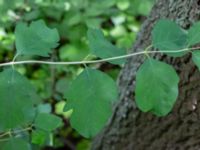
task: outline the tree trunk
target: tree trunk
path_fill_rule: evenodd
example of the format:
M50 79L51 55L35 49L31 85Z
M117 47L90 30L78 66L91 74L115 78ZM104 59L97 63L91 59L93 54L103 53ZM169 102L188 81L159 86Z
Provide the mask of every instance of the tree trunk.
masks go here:
M172 58L165 55L155 54L153 57L173 65L179 75L181 80L179 86L179 96L175 105L171 113L164 117L157 117L149 113L143 113L136 108L134 100L135 78L137 69L143 62L145 57L141 56L133 57L128 60L122 71L118 81L120 90L120 96L118 104L114 107L114 113L109 123L106 127L94 140L92 145L92 149L97 150L187 150L200 150L200 81L200 73L191 61L191 55L189 54L182 58ZM132 49L132 52L137 52L142 50L151 44L151 31L154 24L159 18L168 18L175 21L184 28L188 28L195 22L199 20L200 16L200 0L158 0L153 8L151 13L148 18L143 24L142 28Z

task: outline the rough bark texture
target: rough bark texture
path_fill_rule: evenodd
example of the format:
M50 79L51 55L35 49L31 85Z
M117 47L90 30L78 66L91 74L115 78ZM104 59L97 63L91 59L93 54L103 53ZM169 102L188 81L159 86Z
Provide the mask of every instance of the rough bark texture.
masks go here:
M179 86L179 96L173 111L165 117L158 117L154 116L149 113L143 113L138 110L135 105L134 100L135 76L138 68L144 60L144 56L141 56L130 58L124 67L119 78L120 96L120 100L114 110L114 114L111 119L110 122L101 134L97 136L93 143L92 149L97 150L189 150L200 150L200 77L200 73L191 61L191 55L189 54L183 58L171 58L164 55L154 55L153 57L164 61L174 66L180 76L181 80ZM200 19L200 0L159 0L154 6L150 15L143 25L135 44L132 49L132 52L140 51L151 44L151 31L154 24L159 18L169 18L175 21L184 28L188 28L193 23Z

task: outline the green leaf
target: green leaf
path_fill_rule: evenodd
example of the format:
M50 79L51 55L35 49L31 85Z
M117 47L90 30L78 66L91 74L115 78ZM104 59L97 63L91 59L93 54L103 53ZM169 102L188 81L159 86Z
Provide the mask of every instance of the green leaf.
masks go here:
M19 22L21 23L18 23L15 30L16 44L17 54L20 55L30 55L47 56L51 53L51 49L52 49L58 46L59 37L58 33L56 29L51 29L46 26L44 21L40 20L36 21L33 21L29 26L25 23Z
M63 77L61 78L57 81L57 82L55 87L56 91L57 92L63 95L64 95L65 92L69 85L69 83L71 80L69 78Z
M25 140L18 138L13 138L9 139L9 141L5 142L1 148L1 150L17 150L15 149L20 150L31 150L31 148L29 144Z
M106 15L110 15L111 11L112 13L112 8L111 8L116 2L116 0L102 0L100 1L93 1L93 3L90 2L90 9L86 9L85 15L89 18L95 17L97 18L99 16L104 15L108 14Z
M60 48L59 51L59 58L64 61L74 61L83 60L89 53L89 52L88 48L86 44L82 43L79 41L80 42L75 42L70 44L68 43Z
M191 46L199 43L200 41L200 22L198 22L194 24L188 31L188 45Z
M200 71L200 50L195 50L197 51L192 52L192 59L195 64L198 68Z
M152 32L152 42L154 47L159 49L162 53L162 51L179 50L186 48L187 42L187 33L182 29L175 23L169 20L161 19L155 25ZM168 54L170 56L179 57L184 55L188 52L180 52L178 53L165 53Z
M178 86L179 78L175 70L169 65L165 63L153 59L149 59L144 62L144 63L140 68L137 73L136 78L136 88L135 92L136 96L136 103L139 108L140 109L144 112L146 112L150 111L154 114L158 115L159 116L164 116L168 114L171 110L177 98L178 94Z
M66 94L67 102L65 106L64 111L69 111L67 110L73 109L73 112L70 119L70 122L73 128L74 128L82 135L87 138L95 136L104 126L108 120L112 113L112 102L116 101L118 98L118 92L116 84L109 76L97 70L87 68L73 81Z
M51 104L47 103L43 104L41 104L37 106L37 112L40 113L51 113L52 109L52 108Z
M8 17L7 13L8 13L9 10L13 10L17 8L22 5L23 5L23 0L8 0L10 1L4 0L0 0L0 6L1 10L0 8L1 19L4 19L6 15Z
M40 145L44 145L48 140L49 136L49 133L42 130L34 130L31 134L31 142L34 144Z
M38 114L35 120L35 127L39 129L42 129L46 131L50 131L49 132L54 130L62 125L62 119L52 114L43 113L39 113L41 114Z
M92 53L98 57L102 58L102 59L106 58L119 56L127 54L126 53L124 49L120 49L116 47L108 41L105 38L101 30L97 29L89 29L87 34L89 42L89 46L91 50ZM125 63L125 59L121 59L117 60L109 61L110 63L117 64L121 64Z
M11 69L7 69L0 73L0 124L1 128L6 129L4 130L9 129L21 126L32 121L34 117L35 113L33 106L33 104L34 104L40 101L40 99L37 94L35 88L31 85L27 79L16 71Z
M65 112L64 113L64 108L66 104L66 101L58 101L60 102L56 103L55 108L55 113L59 115L63 115L65 119L71 118L70 117L73 111L72 109Z

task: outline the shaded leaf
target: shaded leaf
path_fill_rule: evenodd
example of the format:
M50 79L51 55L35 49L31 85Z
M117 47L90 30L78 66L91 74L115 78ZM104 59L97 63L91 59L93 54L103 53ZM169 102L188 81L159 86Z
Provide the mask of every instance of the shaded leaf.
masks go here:
M97 70L91 69L85 69L72 83L68 90L66 95L67 101L64 110L67 111L71 109L73 109L72 116L71 114L70 122L73 128L74 128L82 135L88 138L88 137L92 137L98 133L104 126L108 120L112 113L112 102L116 101L117 99L118 92L116 84L109 76Z
M192 59L195 64L198 68L200 71L200 50L195 50L197 51L192 52Z
M103 58L101 59L112 57L119 56L127 54L126 53L124 49L120 49L115 46L105 39L105 38L101 30L95 29L89 29L87 34L89 42L90 49L92 53L98 57ZM117 60L109 61L110 63L117 64L121 64L125 63L125 59L119 59Z
M0 116L1 128L5 129L9 129L21 126L32 121L35 114L35 111L33 107L33 104L40 101L40 99L37 94L35 89L34 88L25 77L20 74L16 71L11 69L7 69L0 73Z
M31 134L31 143L39 145L43 145L47 142L49 137L49 133L45 131L41 130L34 130Z
M62 125L62 119L52 114L44 113L39 113L36 118L35 120L35 124L34 122L36 128L46 130L44 131L49 131L49 132L54 130Z
M159 49L161 51L180 50L186 48L187 42L187 33L182 29L175 23L169 20L164 19L160 19L155 25L152 32L152 42L154 47ZM188 52L181 52L177 53L166 53L171 56L178 57L182 56Z
M43 20L39 20L37 21L33 21L29 26L25 23L19 22L21 23L18 23L15 30L16 44L17 54L20 55L30 55L47 56L51 53L51 49L52 49L58 46L59 37L58 33L56 29L51 29L46 26L44 21Z
M194 24L188 31L188 45L191 46L196 44L200 42L200 22L198 22Z
M29 144L29 143L22 139L18 138L12 138L10 139L8 140L10 141L5 142L1 148L1 150L17 150L15 149L22 150L31 150L31 148Z
M37 106L37 112L40 113L51 113L52 109L52 108L51 104L45 103L47 104L41 104Z
M159 116L164 116L168 114L171 111L176 100L178 95L178 86L179 78L175 70L169 65L165 63L152 59L148 59L142 65L138 71L136 77L136 88L135 92L136 96L136 103L139 108L140 109L144 112L146 112L150 111L154 114L158 115Z

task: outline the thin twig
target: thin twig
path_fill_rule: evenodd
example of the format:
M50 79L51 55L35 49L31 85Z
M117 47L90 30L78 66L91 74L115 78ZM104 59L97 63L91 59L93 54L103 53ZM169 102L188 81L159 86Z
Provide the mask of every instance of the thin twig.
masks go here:
M160 53L178 53L188 51L200 49L200 47L196 47L194 48L189 48L178 50L170 50L154 51L143 51L129 54L113 57L103 59L99 60L84 61L80 61L64 62L58 62L48 61L32 60L19 61L2 63L1 62L0 67L13 65L26 64L38 64L55 65L73 65L88 64L92 64L104 62L116 60L126 58L143 54L147 54Z
M13 133L18 134L24 132L33 130L32 129L32 127L28 127L20 130L13 131Z
M6 132L0 135L0 139L1 138L10 134L10 131L9 131L7 132Z
M0 138L7 136L14 133L14 134L18 134L23 132L30 131L32 130L32 126L22 129L14 131L8 131L0 135Z

